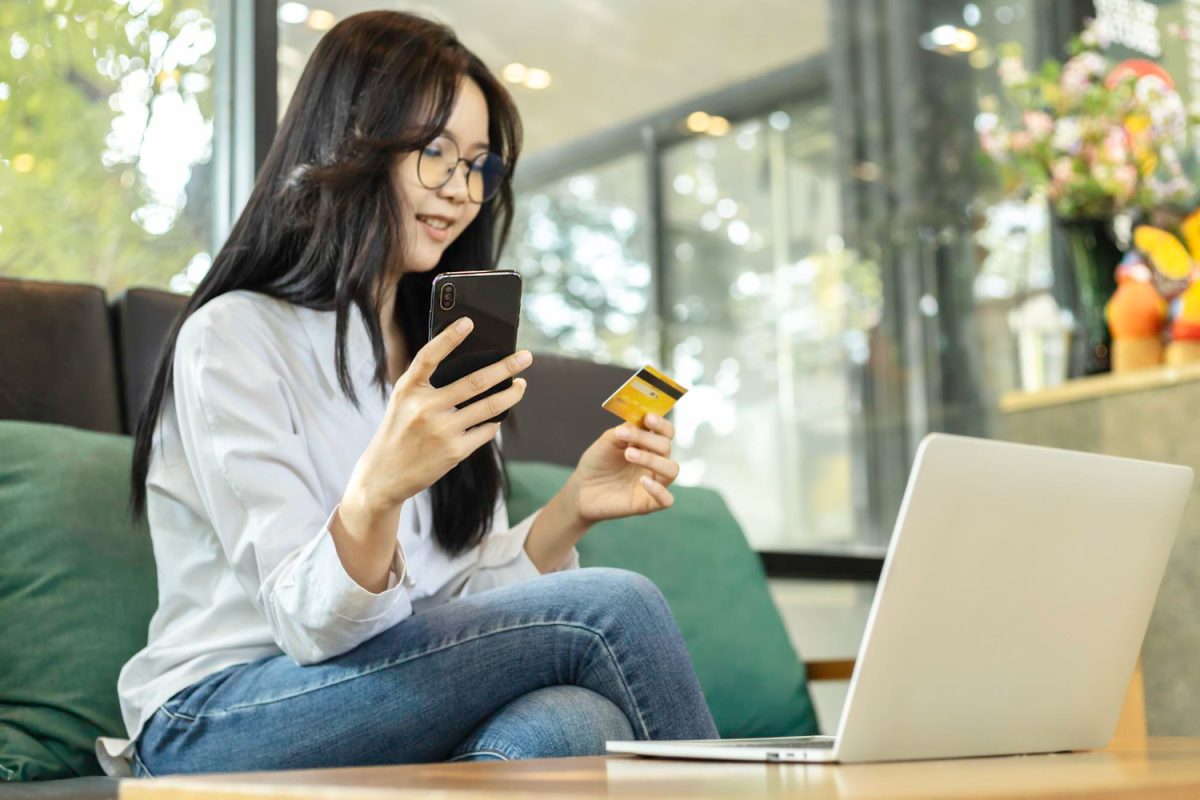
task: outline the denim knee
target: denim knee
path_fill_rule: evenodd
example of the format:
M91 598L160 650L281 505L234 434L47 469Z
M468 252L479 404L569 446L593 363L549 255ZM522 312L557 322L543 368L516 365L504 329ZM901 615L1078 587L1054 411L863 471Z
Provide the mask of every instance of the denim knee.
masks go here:
M661 592L652 581L639 573L617 568L588 568L577 573L582 584L578 587L581 595L606 611L624 615L670 616L669 608Z
M450 761L568 757L605 754L605 741L633 739L635 735L628 719L616 705L595 692L574 685L560 685L537 690L520 697L498 711L456 748Z

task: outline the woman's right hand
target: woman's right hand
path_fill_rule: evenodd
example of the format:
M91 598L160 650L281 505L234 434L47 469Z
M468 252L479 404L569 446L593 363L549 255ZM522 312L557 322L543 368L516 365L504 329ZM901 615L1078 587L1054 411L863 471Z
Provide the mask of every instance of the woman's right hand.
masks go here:
M438 365L464 341L474 327L464 316L421 348L394 387L381 425L356 466L342 502L349 501L374 515L395 510L407 499L429 487L477 449L494 439L501 426L489 420L516 405L524 394L526 382L516 378L511 387L459 409L460 404L525 370L533 360L529 351L521 351L438 389L429 382Z

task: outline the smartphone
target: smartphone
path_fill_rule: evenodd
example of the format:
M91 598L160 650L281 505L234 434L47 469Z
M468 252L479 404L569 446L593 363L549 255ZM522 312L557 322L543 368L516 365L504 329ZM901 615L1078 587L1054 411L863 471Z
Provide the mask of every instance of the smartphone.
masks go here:
M463 316L471 318L475 326L467 337L435 370L430 382L436 387L445 386L477 370L502 360L516 351L522 284L520 274L509 270L484 270L441 273L435 277L432 286L429 325L430 340ZM459 408L506 389L513 385L510 378L460 404ZM489 421L500 422L507 418L508 410Z

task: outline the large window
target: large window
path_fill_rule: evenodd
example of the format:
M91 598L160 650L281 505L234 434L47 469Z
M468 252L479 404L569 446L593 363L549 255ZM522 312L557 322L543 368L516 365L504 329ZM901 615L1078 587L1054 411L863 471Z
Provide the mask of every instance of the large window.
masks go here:
M748 80L737 97L723 91L701 96L645 120L630 138L641 138L642 175L657 177L647 207L654 301L643 326L656 334L658 362L693 390L676 410L683 481L720 487L755 547L766 550L879 550L890 534L916 447L924 434L938 429L986 436L994 398L1015 382L1016 347L1007 326L1009 310L1032 292L1056 291L1043 207L994 203L973 128L981 96L994 91L997 44L1019 40L1035 62L1077 18L1024 1L997 7L948 1L898 4L889 11L867 1L830 6L830 50L811 81L812 69ZM538 181L524 190L540 196L597 168L580 166L586 143L537 159ZM524 218L514 238L520 242L535 232ZM638 262L628 257L617 277L636 274ZM565 165L559 173L545 165L556 157Z
M523 304L526 323L521 329L521 346L536 350L551 350L602 361L638 365L657 359L656 316L648 230L651 222L646 195L644 158L634 153L519 194L512 239L500 266L518 270L524 278L525 296Z
M216 61L218 0L44 0L0 3L0 233L0 275L93 282L114 291L134 284L188 289L208 267L214 243L213 190L214 88L224 66Z
M840 234L836 147L828 101L785 105L734 126L726 136L695 136L668 148L663 156L666 307L669 369L693 391L677 412L680 451L686 481L732 488L725 494L754 544L764 549L784 549L793 543L845 543L859 538L864 510L855 506L856 469L864 460L856 399L869 351L870 330L879 321L882 301L877 266L847 250Z
M675 413L683 481L719 487L755 546L764 550L852 549L878 554L888 539L918 442L931 430L987 435L994 399L1018 381L1010 312L1033 293L1065 295L1051 264L1045 210L1035 204L997 204L979 154L975 126L981 97L995 91L998 44L1018 40L1034 63L1059 48L1082 17L1081 4L1013 0L1000 4L937 0L810 2L759 0L734 6L667 0L488 5L449 0L435 5L397 4L448 23L509 85L525 120L527 145L517 177L517 215L502 265L520 270L526 281L523 345L634 367L653 362L692 388ZM281 112L316 40L339 19L370 6L354 0L279 3L279 108Z

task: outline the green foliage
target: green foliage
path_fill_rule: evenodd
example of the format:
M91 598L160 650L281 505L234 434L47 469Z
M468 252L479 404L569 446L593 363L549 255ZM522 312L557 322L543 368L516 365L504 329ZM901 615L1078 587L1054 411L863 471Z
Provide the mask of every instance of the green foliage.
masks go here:
M91 282L118 291L130 285L166 285L197 253L211 250L209 144L204 152L160 145L151 155L147 133L157 122L159 130L174 106L196 104L201 130L191 130L178 140L211 141L212 99L212 24L208 0L20 0L0 3L0 275ZM187 190L164 200L161 190L163 175L190 169L174 182ZM145 223L146 208L157 213L157 222Z

